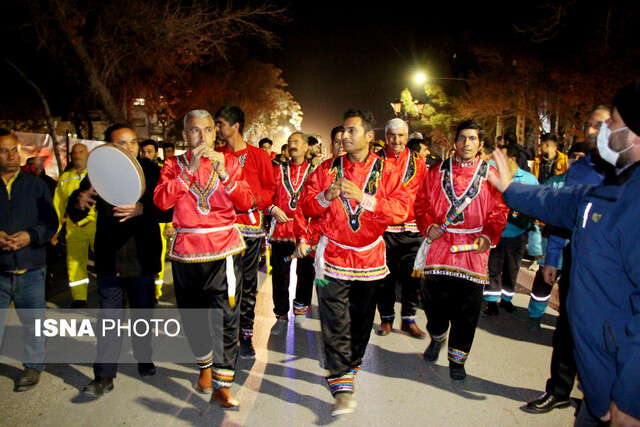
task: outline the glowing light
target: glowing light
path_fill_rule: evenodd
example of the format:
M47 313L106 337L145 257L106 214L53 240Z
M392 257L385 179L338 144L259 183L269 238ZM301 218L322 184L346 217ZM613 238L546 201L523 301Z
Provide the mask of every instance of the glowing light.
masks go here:
M415 75L415 82L419 84L422 84L426 82L426 75L423 73L419 73Z

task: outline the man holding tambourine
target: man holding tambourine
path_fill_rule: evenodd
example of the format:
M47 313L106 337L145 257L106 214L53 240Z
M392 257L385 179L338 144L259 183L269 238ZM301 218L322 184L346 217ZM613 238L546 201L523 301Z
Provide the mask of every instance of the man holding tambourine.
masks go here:
M155 302L155 291L154 276L160 269L161 242L158 223L171 221L153 203L153 192L159 177L160 168L147 159L137 159L139 149L136 133L129 126L119 124L109 127L105 132L106 144L93 150L89 157L87 167L88 173L69 200L67 212L72 221L79 221L89 213L92 206L96 205L97 217L95 244L95 260L101 319L121 317L125 293L131 309L153 309ZM97 359L94 365L95 378L82 392L99 396L113 390L113 380L116 376L121 337L110 333L98 334ZM143 337L133 337L132 344L140 376L147 377L155 374L155 367L151 360L150 335Z

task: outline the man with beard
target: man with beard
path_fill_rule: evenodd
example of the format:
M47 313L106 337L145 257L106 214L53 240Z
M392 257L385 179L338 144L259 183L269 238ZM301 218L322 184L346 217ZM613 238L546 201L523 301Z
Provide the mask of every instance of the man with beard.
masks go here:
M547 180L553 176L565 173L568 169L567 156L557 149L557 138L555 135L546 133L541 136L540 141L541 154L534 159L532 173L538 180L540 184L544 184Z

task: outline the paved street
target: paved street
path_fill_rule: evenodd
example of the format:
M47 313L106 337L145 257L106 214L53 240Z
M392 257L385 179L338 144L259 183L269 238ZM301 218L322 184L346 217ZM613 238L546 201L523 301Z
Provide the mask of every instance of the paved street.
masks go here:
M270 277L261 273L254 342L257 353L256 361L239 360L235 385L231 389L242 405L240 412L226 412L208 403L208 396L195 393L191 386L197 375L195 365L157 364L158 374L150 379L141 379L134 364L121 365L113 392L99 399L87 398L79 392L93 377L91 364L49 365L36 389L22 393L13 392L14 381L22 366L0 364L0 424L9 426L26 425L177 425L278 425L285 426L343 424L363 426L410 425L449 426L520 425L570 426L573 422L573 408L567 408L540 415L527 414L521 410L526 401L535 397L543 390L549 369L551 337L556 313L550 309L543 319L543 329L539 333L529 332L526 326L528 295L517 294L513 302L520 308L516 314L501 313L499 317L481 317L473 348L466 366L469 375L465 384L451 384L445 351L436 366L424 365L421 356L429 340L416 340L397 330L385 338L372 334L365 359L356 381L357 408L355 413L335 419L330 416L332 399L324 380L318 314L315 298L307 318L290 321L287 336L270 336L270 329L275 320L272 311ZM160 306L173 306L173 289L167 284ZM50 298L52 302L68 308L67 293L63 292ZM519 280L524 287L530 286L532 274L524 269ZM426 319L421 311L417 322L423 329ZM573 397L581 398L580 391L574 390ZM380 320L376 317L374 329Z

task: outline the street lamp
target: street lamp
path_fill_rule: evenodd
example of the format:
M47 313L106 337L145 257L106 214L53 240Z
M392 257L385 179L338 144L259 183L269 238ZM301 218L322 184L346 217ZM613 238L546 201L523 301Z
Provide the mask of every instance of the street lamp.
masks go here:
M414 117L406 111L403 111L403 103L397 99L390 103L390 104L393 109L396 116L407 122L409 130L411 132L411 121ZM419 120L423 117L423 111L426 104L419 100L415 105L417 113L417 116Z
M402 108L402 102L397 99L395 101L391 102L391 106L394 111L395 115L398 116L400 115Z

